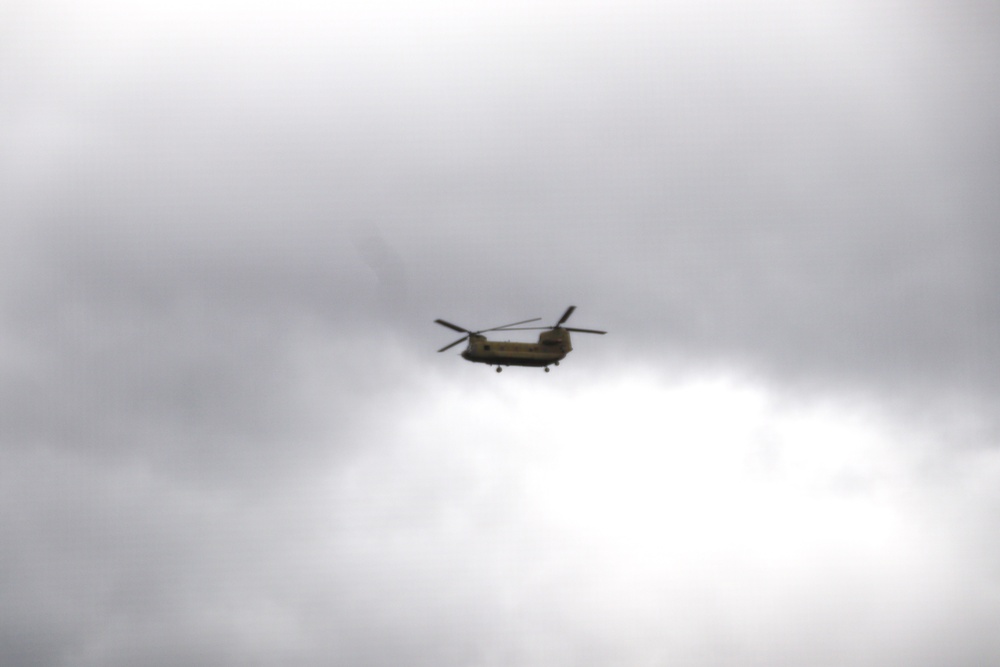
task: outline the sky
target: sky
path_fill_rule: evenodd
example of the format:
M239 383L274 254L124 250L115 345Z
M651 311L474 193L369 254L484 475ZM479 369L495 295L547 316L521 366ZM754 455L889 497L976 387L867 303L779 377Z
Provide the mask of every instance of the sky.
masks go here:
M998 156L1000 152L1000 11L978 0L623 2L176 2L13 0L0 9L0 594L0 663L6 666L451 665L984 665L1000 661L1000 537L1000 308ZM533 317L552 324L573 304L571 326L608 330L608 336L574 335L574 350L557 369L491 369L436 350L456 338L437 317L474 330Z

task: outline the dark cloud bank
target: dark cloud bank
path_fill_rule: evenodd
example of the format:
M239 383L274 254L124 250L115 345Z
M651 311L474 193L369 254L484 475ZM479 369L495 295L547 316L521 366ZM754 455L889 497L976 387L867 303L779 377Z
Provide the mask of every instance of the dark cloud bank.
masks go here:
M4 221L0 407L1 527L0 661L5 665L452 664L767 663L973 665L997 660L997 496L998 232L995 12L982 3L872 8L845 2L811 7L559 7L403 8L225 7L141 11L103 3L71 8L54 3L16 9L0 52L0 213ZM615 469L669 432L620 429L650 422L658 407L615 402L621 414L602 422L600 390L613 400L650 375L662 383L722 374L767 388L785 407L834 403L889 420L881 465L865 447L835 475L834 505L859 493L900 529L883 552L773 535L767 549L742 534L720 542L772 554L783 537L801 549L788 566L743 554L707 564L650 549L671 566L628 578L631 559L607 544L640 538L593 520L580 534L542 506L571 438L585 438L580 457ZM450 340L437 316L474 328L535 316L553 320L574 303L574 324L610 329L612 336L577 343L578 351L539 389L534 373L495 374L433 351ZM692 553L732 516L721 509L675 553ZM758 436L760 466L794 459L795 451ZM705 467L700 488L724 490L714 467ZM602 496L600 475L580 501ZM735 450L718 445L720 470Z

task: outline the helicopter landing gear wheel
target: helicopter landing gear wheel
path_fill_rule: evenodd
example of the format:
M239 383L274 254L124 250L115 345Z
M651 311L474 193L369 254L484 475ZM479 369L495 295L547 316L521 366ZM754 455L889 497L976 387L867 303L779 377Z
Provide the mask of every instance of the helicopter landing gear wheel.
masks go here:
M502 368L498 366L496 369L497 374L502 372Z
M559 366L559 361L555 361L554 364L555 366Z
M550 372L550 369L547 367L545 367L544 370L547 374L548 373Z

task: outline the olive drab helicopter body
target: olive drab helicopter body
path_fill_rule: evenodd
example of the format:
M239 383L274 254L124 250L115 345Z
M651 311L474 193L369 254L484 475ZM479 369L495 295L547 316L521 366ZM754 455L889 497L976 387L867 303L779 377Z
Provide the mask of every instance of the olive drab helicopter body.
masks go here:
M548 365L557 365L572 349L570 332L594 333L604 335L604 331L566 327L562 326L575 310L575 306L570 306L556 324L550 327L518 327L518 325L536 321L542 318L535 318L478 331L471 331L440 319L434 322L467 335L442 348L437 352L443 352L464 341L469 341L461 356L468 361L496 366L496 372L501 372L503 366L517 366L542 367L549 373ZM517 330L543 330L536 343L506 342L490 340L482 334L493 331L515 331Z

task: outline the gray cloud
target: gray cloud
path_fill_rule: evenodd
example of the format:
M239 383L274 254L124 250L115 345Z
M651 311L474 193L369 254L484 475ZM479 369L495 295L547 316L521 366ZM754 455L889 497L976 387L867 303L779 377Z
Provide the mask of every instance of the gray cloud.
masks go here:
M20 7L0 31L0 214L7 243L0 250L0 491L3 529L0 663L7 664L399 664L583 664L632 661L981 664L996 656L996 483L997 274L996 35L986 3L871 8L851 3L617 7L544 5L293 7L139 8L52 2ZM493 374L433 351L451 339L434 317L475 328L534 316L553 321L572 303L575 325L610 330L607 338L579 340L575 355L540 387L532 374ZM697 381L714 376L743 379L777 403L766 410L722 391L717 413L699 414Z

